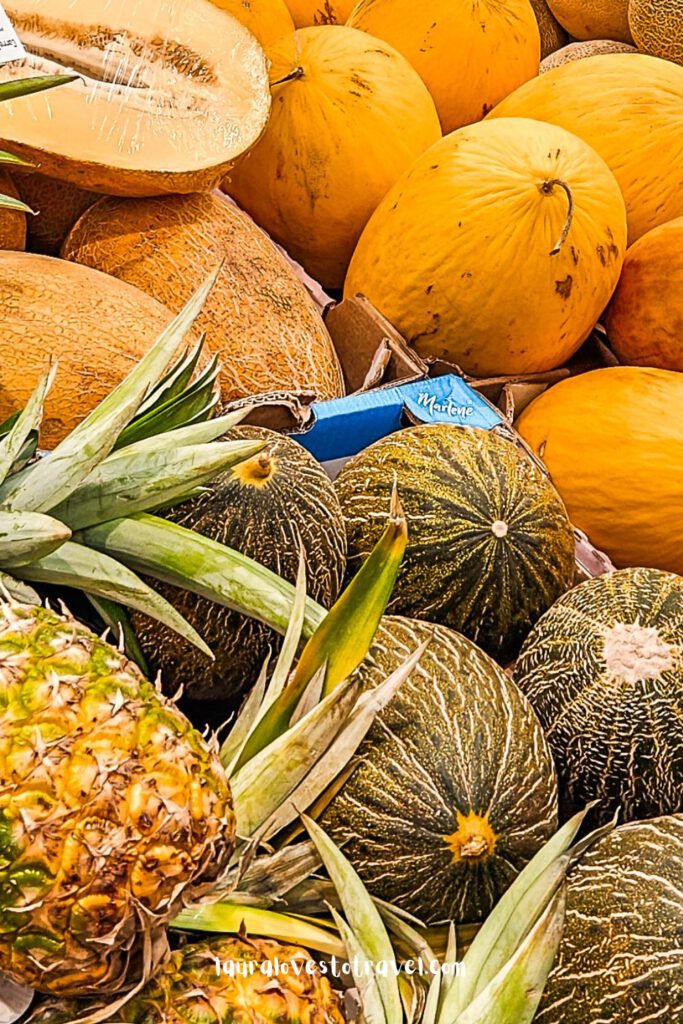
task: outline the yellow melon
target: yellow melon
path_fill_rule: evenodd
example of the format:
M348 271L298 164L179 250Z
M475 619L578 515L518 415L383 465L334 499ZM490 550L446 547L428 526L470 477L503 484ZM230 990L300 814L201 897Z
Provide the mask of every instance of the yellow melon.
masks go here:
M681 535L683 513L683 420L677 412L683 408L683 374L658 369L618 367L593 371L559 383L537 399L523 412L515 427L545 463L575 525L586 532L594 544L607 553L618 567L646 566L683 574L683 545Z
M257 140L267 120L270 104L266 56L253 35L243 25L207 0L108 0L103 4L86 0L7 0L4 6L29 54L26 59L0 65L0 82L74 69L81 77L59 89L4 103L0 123L0 147L22 154L46 174L94 191L138 195L196 191L215 187L236 158Z
M278 39L294 30L294 24L292 17L284 0L211 0L215 5L235 17L252 32L266 52Z
M531 0L531 4L534 10L538 24L541 43L541 58L545 58L566 45L568 41L568 35L551 12L546 0Z
M548 0L549 6L554 16L575 40L610 39L627 42L631 41L628 16L629 0Z
M221 388L225 400L268 391L310 391L323 400L343 394L341 371L332 343L311 297L275 245L225 197L213 194L142 199L105 198L90 208L76 224L63 245L63 257L109 273L153 296L176 312L222 259L226 263L197 323L198 329L206 331L209 348L221 358Z
M578 60L593 56L612 53L638 53L637 49L630 44L609 40L592 40L588 41L573 42L550 54L541 61L540 74L544 74L556 67Z
M581 137L599 153L614 172L626 201L630 243L657 225L683 215L683 69L672 63L642 54L618 53L591 57L565 64L526 84L502 102L489 118L531 117L559 125Z
M41 442L51 448L77 425L80 420L122 380L152 344L171 319L169 310L137 289L93 270L50 257L26 253L0 252L0 307L2 311L2 332L0 342L0 422L24 406L39 378L53 358L59 364L55 382L46 403Z
M342 24L346 22L357 0L285 0L297 28L314 25L335 24Z
M530 120L507 119L470 126L448 136L422 156L388 194L366 227L350 266L344 293L364 293L423 356L445 359L474 375L519 374L546 370L563 364L579 347L595 325L618 281L626 242L626 211L617 183L604 162L582 140L557 127Z
M263 138L227 178L223 187L316 279L329 288L341 287L354 247L366 222L393 183L421 153L440 137L440 126L433 102L421 79L399 53L368 35L340 25L306 28L281 40L271 52L273 88L273 111Z
M630 28L634 40L641 51L673 61L683 65L683 6L679 0L629 0L628 15Z
M75 222L87 208L100 198L98 194L38 173L23 173L17 176L17 186L22 199L36 213L28 220L28 247L30 251L50 255L58 255L64 239Z
M537 74L540 60L540 36L535 14L528 0L431 0L421 3L414 0L362 0L352 12L348 24L386 41L404 55L423 78L435 100L444 132L480 120L494 105L519 86Z
M21 251L26 247L27 230L26 215L20 211L5 209L0 209L0 249ZM6 173L0 171L0 194L16 199L20 198L20 194L13 179Z
M623 363L683 371L683 217L654 229L643 236L627 251L620 281L606 314L605 321L611 346Z

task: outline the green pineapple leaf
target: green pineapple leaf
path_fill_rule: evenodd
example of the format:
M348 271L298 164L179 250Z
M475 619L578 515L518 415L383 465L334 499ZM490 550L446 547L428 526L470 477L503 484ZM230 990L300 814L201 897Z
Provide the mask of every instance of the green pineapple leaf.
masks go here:
M78 80L81 76L74 74L63 74L61 75L37 76L0 83L0 102L8 101L45 91Z
M150 677L149 669L128 613L124 606L112 600L91 593L86 595L90 603L107 627L110 628L116 640L122 637L125 651L128 657L136 663L146 677Z
M49 511L67 498L112 449L122 431L136 413L149 390L166 368L200 312L206 297L213 286L219 267L200 288L163 332L152 347L123 381L51 452L38 462L4 499L12 508L28 511Z
M53 383L57 368L56 363L41 378L23 410L16 414L9 429L0 440L0 484L4 481L13 466L20 456L30 438L31 434L38 432L42 418L44 401Z
M260 707L265 696L269 663L269 659L267 657L262 667L256 683L249 692L227 737L220 749L220 758L229 776L249 733L258 717Z
M19 199L11 196L4 195L0 195L0 209L12 210L25 213L32 214L35 212L29 206Z
M33 163L15 154L6 151L0 150L0 164L10 164L24 168L31 168L35 166Z
M53 518L40 513L9 512L0 510L0 564L7 568L18 567L48 555L70 539L71 532L67 526Z

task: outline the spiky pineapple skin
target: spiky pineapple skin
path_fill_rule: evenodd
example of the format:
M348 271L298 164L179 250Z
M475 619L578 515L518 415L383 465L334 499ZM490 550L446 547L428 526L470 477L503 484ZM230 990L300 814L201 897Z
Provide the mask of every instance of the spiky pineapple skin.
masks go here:
M220 936L190 945L174 952L164 966L146 986L111 1017L111 1021L124 1021L130 1024L345 1024L340 999L306 950L271 940ZM73 1000L47 1002L31 1019L31 1024L65 1024L93 1011L94 1007ZM228 964L234 964L234 972L230 975L221 969ZM292 963L300 964L299 974L295 973Z
M171 916L221 875L235 844L235 822L228 783L216 752L121 652L74 620L43 608L5 603L0 606L0 970L42 992L80 995L118 990L127 980L131 964L137 972Z

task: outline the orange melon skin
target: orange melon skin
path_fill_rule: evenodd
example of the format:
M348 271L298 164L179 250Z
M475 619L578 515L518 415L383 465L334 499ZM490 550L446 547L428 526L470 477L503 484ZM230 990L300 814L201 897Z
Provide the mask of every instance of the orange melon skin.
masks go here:
M213 4L233 16L252 32L266 52L278 39L294 30L294 23L292 17L284 0L210 0Z
M683 421L678 413L683 407L683 374L651 368L617 367L594 371L560 382L529 405L516 422L516 429L544 461L575 525L587 533L593 544L607 553L617 567L651 567L683 574Z
M644 235L627 251L620 281L606 314L605 321L611 346L622 363L683 371L683 217L660 226Z
M197 329L206 332L209 347L221 361L221 391L225 400L271 391L311 391L321 400L340 396L344 390L340 366L330 338L314 302L279 250L247 216L218 194L139 199L105 198L93 206L80 218L65 241L61 254L67 259L93 267L141 289L176 313L221 261L225 264L197 322Z
M632 42L628 14L629 0L548 0L549 7L557 20L575 40L611 39L617 41Z
M441 135L437 112L423 81L398 52L365 34L341 25L306 28L281 40L271 52L271 79L274 83L271 119L262 138L225 180L222 187L325 288L340 288L360 233L384 195L411 163Z
M27 235L27 216L24 212L5 209L0 209L0 249L21 251L25 250ZM20 199L20 194L13 179L6 173L0 172L0 195L5 195L15 199Z
M435 100L444 134L479 120L497 103L523 83L537 75L540 61L540 35L535 13L528 0L420 0L361 0L352 12L347 24L386 41L404 55L423 79Z
M67 234L75 222L89 206L102 197L98 194L38 173L22 173L18 177L17 186L22 199L36 213L28 220L28 247L30 251L47 255L57 256Z
M566 63L527 83L500 103L488 117L492 119L511 117L531 117L559 125L581 137L601 155L617 178L627 206L630 244L655 226L683 215L683 68L667 61L637 53L611 53Z
M69 432L130 372L171 320L170 311L136 288L87 268L45 256L24 253L0 252L0 308L2 312L2 332L0 340L0 423L25 405L39 379L53 359L58 361L56 380L47 399L40 439L43 447L52 448Z
M451 134L427 151L396 184L368 223L353 257L345 285L345 295L365 294L400 331L421 356L444 359L475 376L534 373L560 366L577 350L593 328L617 284L626 245L626 221L624 203L613 175L591 148L560 128L531 120L507 119L469 126ZM568 198L556 180L565 181L574 199L573 223L559 252L551 254L567 223Z
M641 51L683 65L683 8L679 0L629 0L628 12L629 24L634 40Z
M357 0L285 0L297 28L315 25L334 24L345 24Z

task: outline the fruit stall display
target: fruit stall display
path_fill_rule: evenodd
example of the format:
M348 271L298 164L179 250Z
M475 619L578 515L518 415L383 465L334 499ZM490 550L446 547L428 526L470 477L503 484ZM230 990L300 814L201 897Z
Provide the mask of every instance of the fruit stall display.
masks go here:
M683 9L676 0L152 0L6 0L0 35L0 1024L273 1024L677 1024L683 1020ZM425 385L451 377L489 414L476 426L458 402L419 408L365 442L368 413L402 382L405 368ZM343 466L316 459L305 429L327 408L346 408Z

